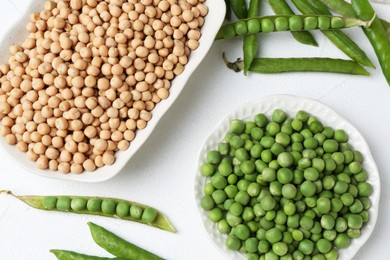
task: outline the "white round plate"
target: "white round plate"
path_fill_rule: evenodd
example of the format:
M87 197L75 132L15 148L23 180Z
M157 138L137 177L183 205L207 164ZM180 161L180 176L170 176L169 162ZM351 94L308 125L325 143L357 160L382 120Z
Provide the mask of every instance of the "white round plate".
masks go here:
M217 148L218 143L222 141L229 129L229 124L233 119L252 120L256 114L263 113L270 117L274 109L279 108L285 111L289 116L293 117L298 110L304 110L315 116L326 126L330 126L336 129L343 129L349 134L349 142L355 149L360 151L364 157L363 167L369 174L368 182L373 185L374 191L370 198L372 205L369 211L370 219L363 228L361 236L357 239L353 239L351 245L346 249L339 250L339 260L344 260L351 259L357 252L362 245L367 241L373 230L377 220L380 191L380 181L378 169L371 154L368 144L358 130L345 119L327 106L317 101L300 97L284 95L275 95L262 98L243 105L231 112L219 123L217 127L207 138L201 148L196 165L195 186L195 199L203 225L208 236L227 258L238 260L247 258L237 251L233 251L226 248L225 243L227 236L218 232L216 225L208 219L207 212L200 207L200 200L204 193L203 188L208 178L203 177L199 170L202 164L206 162L206 152Z
M50 178L83 182L99 182L107 180L118 174L151 134L159 121L172 105L184 88L188 80L207 54L213 43L215 36L224 20L226 10L226 6L224 0L209 0L204 3L208 7L209 11L205 19L205 23L201 29L202 33L199 48L191 53L191 55L183 73L175 78L172 82L169 98L159 103L152 112L153 117L146 128L137 132L136 137L127 151L120 151L116 153L116 161L113 165L100 168L91 173L75 174L60 174L62 173L46 170L40 170L36 167L34 162L28 160L26 154L17 150L15 146L6 145L4 138L0 138L0 145L13 160L28 171L36 175ZM47 0L37 0L32 2L26 13L22 16L25 17L18 23L16 27L11 29L0 45L0 64L7 62L9 53L8 48L13 44L22 43L27 36L25 26L29 20L29 14L44 9L44 2Z

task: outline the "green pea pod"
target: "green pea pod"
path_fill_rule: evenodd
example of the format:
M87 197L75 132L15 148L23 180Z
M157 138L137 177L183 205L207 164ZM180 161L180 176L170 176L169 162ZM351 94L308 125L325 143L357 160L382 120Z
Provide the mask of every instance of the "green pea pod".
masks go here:
M321 2L322 1L316 0L307 0L307 2L315 8L322 14L332 15L331 14L331 13L326 5Z
M355 18L356 16L350 3L347 2L343 0L319 0L324 4L331 10L343 16ZM388 35L390 38L390 24L387 20L380 19L381 22L383 27L389 32Z
M112 258L93 256L87 255L71 251L63 250L53 250L55 249L49 251L54 254L58 260L126 260L123 258Z
M110 253L118 257L119 257L131 260L159 260L164 259L147 251L131 243L126 241L100 226L90 222L88 224L94 241L101 247Z
M269 74L291 72L324 72L346 74L369 76L370 74L364 68L354 61L348 60L325 58L256 58L253 62L249 70L251 72ZM238 60L234 63L230 63L227 61L225 56L223 56L226 66L236 72L242 71L244 66L242 60Z
M366 20L370 20L374 17L372 24L369 28L365 28L364 32L371 43L375 51L377 57L379 61L384 75L389 85L390 85L390 41L385 30L382 25L380 21L376 16L375 11L367 0L352 0L352 6L356 16L362 19Z
M248 14L248 12L246 4L246 0L230 0L230 5L234 14L235 14L237 18L242 19L243 19L247 18Z
M349 37L346 34L339 30L332 31L330 30L320 30L331 42L348 56L352 59L361 64L370 67L375 68L375 67L363 50ZM304 14L322 14L322 13L311 5L305 0L291 0L296 7L300 11ZM329 15L330 13L328 10L326 14L325 12L323 15Z
M257 52L258 46L257 36L255 35L248 35L244 37L243 49L244 57L244 65L245 63L244 71L244 75L247 75L248 70L252 62L255 57ZM258 16L259 10L259 0L251 0L248 12L248 18L250 18Z
M292 9L290 7L285 0L268 0L268 2L276 15L293 15L294 13ZM311 33L306 31L301 31L303 32L291 32L291 33L295 40L303 44L314 46L318 46L318 44L315 39Z
M357 26L370 27L370 21L364 21L357 19L326 15L317 15L288 15L266 16L250 18L241 20L223 25L220 29L215 39L215 40L228 39L240 36L244 36L264 32L293 31L321 30L330 31ZM306 23L303 22L308 19L317 21L314 24L310 24L310 27L306 27ZM321 25L318 21L325 20L329 23ZM337 21L337 23L333 23L333 21ZM277 26L282 24L285 26ZM281 22L282 19L285 22Z
M76 196L17 196L8 191L0 191L0 193L7 193L22 201L32 207L38 209L50 211L59 211L80 214L96 215L121 219L140 223L155 227L170 232L176 232L176 231L168 219L163 213L145 205L125 200L114 198L86 197Z

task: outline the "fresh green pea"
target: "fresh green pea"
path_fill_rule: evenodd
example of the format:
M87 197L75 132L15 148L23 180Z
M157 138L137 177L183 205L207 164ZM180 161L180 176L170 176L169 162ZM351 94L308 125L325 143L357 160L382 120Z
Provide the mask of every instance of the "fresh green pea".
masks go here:
M261 128L266 126L268 122L268 120L267 116L262 113L259 113L261 114L257 114L254 118L254 121L257 126Z
M57 210L64 211L69 211L71 208L71 198L67 197L59 197L57 201L56 206Z
M261 188L259 184L257 183L253 183L249 184L247 191L248 195L252 197L257 197L260 193Z
M289 26L287 18L283 17L277 17L275 20L275 27L276 31L286 31L289 27Z
M218 146L218 150L221 155L228 155L229 153L229 148L230 150L229 144L225 143L219 143Z
M254 213L253 209L250 207L245 207L243 213L242 212L242 217L245 222L248 222L254 219L255 216Z
M338 149L338 143L337 141L332 139L327 139L329 140L324 141L323 146L324 151L329 153L333 153L337 151Z
M362 168L361 163L359 162L353 161L355 162L350 163L348 167L349 167L349 169L352 174L356 174L360 172L361 172Z
M217 174L216 174L210 178L212 184L216 189L220 189L220 190L225 188L227 185L227 181L225 177L221 175Z
M261 152L263 151L263 147L259 144L255 144L257 145L253 145L250 151L250 154L252 157L257 159L261 157Z
M316 187L314 183L310 181L306 181L301 184L300 189L301 193L306 197L310 197L314 195L316 192Z
M349 238L347 234L341 233L342 234L338 234L334 241L334 245L339 248L344 249L342 248L347 248L351 243L351 239Z
M233 227L237 226L238 224L242 223L242 218L238 216L234 216L230 211L226 213L226 219L230 226Z
M283 167L289 167L293 164L294 160L293 156L289 153L287 152L283 152L278 155L277 160L280 166Z
M357 189L358 187L359 196L366 197L370 196L370 194L371 196L373 192L373 188L372 185L367 182L362 182L358 184Z
M310 230L313 226L314 223L312 218L311 218L307 216L303 216L300 220L300 222L299 222L301 227L306 230Z
M223 213L221 209L219 208L212 208L214 209L210 210L208 215L210 220L213 222L217 222L221 220L223 217ZM131 210L133 207L132 205Z
M204 195L201 199L201 207L205 210L211 210L213 207L214 209L215 203L213 199L210 195ZM117 208L117 212L118 212L118 208L120 204L118 204ZM119 207L123 207L125 206L121 206ZM122 213L122 210L121 211Z
M100 212L101 210L101 208L102 200L98 198L91 198L93 199L89 199L87 203L87 210L93 212Z
M267 131L269 135L274 136L276 136L280 131L280 125L278 123L274 122L269 122L266 127L266 131ZM265 147L268 148L270 147Z
M282 242L278 242L274 244L273 243L272 249L275 254L279 256L284 256L288 251L288 247L286 243Z
M54 196L47 196L43 198L42 202L44 209L51 210L56 209L57 202L58 198Z
M132 206L131 204L130 211L130 216L133 218L137 219L141 219L143 211L143 210L140 206L133 204ZM103 209L103 203L102 205L102 211Z
M289 18L289 27L290 31L298 31L302 30L303 26L303 22L301 18L301 17L296 16L292 16L290 17Z
M331 202L328 198L322 197L320 197L317 201L317 210L318 210L320 214L324 214L328 213L331 209Z
M86 199L82 198L74 198L73 200L72 198L71 205L71 209L75 211L81 211L86 209L87 201Z
M336 223L334 218L330 215L328 214L326 214L322 216L320 221L322 228L324 228L326 230L332 230L334 228L335 224Z
M271 149L272 154L276 155L274 156L278 156L282 153L286 151L285 150L284 146L279 143L275 142L277 143L275 143L272 145L270 151Z
M337 181L334 188L334 192L338 194L342 194L346 192L348 189L348 183L346 183L342 181Z
M301 241L300 241L298 246L298 250L302 252L305 255L309 255L313 252L314 248L314 244L311 240L305 239Z
M253 161L249 160L242 162L240 166L241 171L245 174L249 174L253 173L255 169L255 165Z
M157 216L158 215L157 210L154 209L149 207L146 207L143 212L142 215L141 219L146 223L152 223L156 220Z
M283 110L279 109L275 109L273 112L271 117L274 122L278 123L282 123L287 119L287 115Z
M231 236L230 234L226 240L226 247L229 249L233 250L237 250L241 247L241 243L240 238L239 240L236 236L232 235Z
M270 19L266 18L261 20L261 24L262 32L267 33L272 32L276 29L275 28L273 21Z
M272 229L267 230L265 234L265 236L268 242L270 242L272 244L276 243L282 240L283 236L281 231L279 229L275 228L270 228Z
M231 205L234 204L234 200L232 199L227 199L223 204L223 208L226 210L230 210Z
M306 180L311 181L316 181L319 177L319 172L316 168L312 167L310 167L304 170L304 176Z
M217 190L212 193L212 197L216 204L220 204L224 203L224 202L227 198L227 196L225 192L223 191L225 190Z
M231 230L231 228L226 219L222 219L218 222L217 227L219 232L223 234L228 234Z
M294 176L293 171L288 168L282 168L277 171L277 179L281 184L285 184L289 183L293 180Z
M359 229L361 228L363 224L363 220L361 215L357 214L349 214L347 217L348 227L351 228L355 229Z
M234 119L236 120L232 120L230 124L230 132L237 134L240 134L244 132L245 128L245 124L242 120Z
M284 213L288 216L293 216L295 214L296 210L296 206L295 204L290 202L291 203L286 203L283 207L283 209Z
M254 140L258 141L262 139L261 138L264 136L264 132L262 128L256 127L254 128L253 128L251 132L251 136Z
M206 177L211 176L215 173L215 169L213 165L209 163L204 163L201 167L201 171L202 175Z
M236 195L234 199L235 199L235 201L243 205L247 205L250 199L250 197L246 191L242 191L240 190Z
M329 17L325 16L322 16L318 17L318 28L321 30L326 30L330 28L331 24L331 19Z
M234 24L234 29L237 35L239 35L239 36L247 34L248 31L247 24L245 21L239 21L235 23Z
M266 211L268 211L273 210L276 205L276 202L272 196L267 195L267 196L264 197L260 202L261 207Z
M259 20L257 19L251 19L247 21L247 25L248 31L250 34L256 34L260 32L261 30L261 24Z
M249 238L250 234L250 231L247 225L243 224L238 224L233 230L233 234L238 238L241 240L245 240Z
M211 182L207 183L204 187L204 192L206 195L210 195L210 197L213 192L214 192L215 188ZM87 205L88 207L88 204Z
M316 17L305 17L304 20L304 29L307 30L312 30L317 29L318 21Z
M269 242L268 241L263 239L264 240L260 240L258 245L258 249L259 253L263 254L269 252L270 248L271 247Z
M223 38L226 39L231 39L235 37L236 36L236 32L234 26L232 25L226 25L228 26L223 26L222 29Z
M284 146L285 147L287 147L290 143L291 140L289 135L285 133L281 132L279 133L277 133L275 137L275 141L280 144Z

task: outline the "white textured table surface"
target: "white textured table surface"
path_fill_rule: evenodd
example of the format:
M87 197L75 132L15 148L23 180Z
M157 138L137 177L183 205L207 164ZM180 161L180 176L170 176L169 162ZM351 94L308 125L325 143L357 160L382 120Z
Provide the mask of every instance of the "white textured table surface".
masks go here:
M390 128L390 91L379 69L371 71L372 77L349 76L330 74L316 74L252 75L246 78L226 69L221 59L221 51L226 51L229 58L234 59L241 56L241 40L215 43L207 57L192 77L178 100L167 113L150 138L127 165L121 174L109 181L98 184L85 184L59 181L33 176L8 159L0 149L0 189L9 189L18 194L59 194L108 196L125 198L154 206L165 212L178 230L178 234L171 234L139 224L100 217L40 211L31 208L9 196L0 195L0 245L1 259L55 259L48 251L53 248L67 249L95 255L108 256L106 252L93 243L86 222L92 221L101 225L142 247L153 251L168 259L223 259L222 255L206 236L197 213L193 193L193 185L197 153L204 139L226 113L238 105L262 96L274 94L289 94L302 96L318 100L330 106L357 127L368 141L380 171L382 187L379 217L375 231L354 259L390 259L388 244L390 201L390 164L389 155L390 140L388 132ZM314 34L320 44L319 48L302 46L292 40L288 32L270 35L261 35L261 54L276 57L303 56L346 57L319 33ZM9 30L24 12L31 0L1 0L0 5L0 44ZM367 53L374 63L379 66L367 39L358 28L348 30L350 34ZM390 6L376 4L375 8L380 16L390 19Z

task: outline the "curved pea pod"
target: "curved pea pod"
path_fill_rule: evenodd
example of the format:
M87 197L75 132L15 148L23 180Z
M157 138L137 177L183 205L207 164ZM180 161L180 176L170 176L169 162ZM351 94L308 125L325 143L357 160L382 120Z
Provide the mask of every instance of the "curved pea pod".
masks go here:
M380 21L376 16L375 12L369 2L365 0L352 0L352 6L356 16L362 19L367 20L373 19L372 25L368 28L364 28L364 32L369 40L375 51L377 57L379 61L384 75L386 79L388 84L390 85L390 41L387 34Z
M58 250L54 249L49 251L52 253L53 253L58 260L126 260L123 258L112 258L93 256L87 255L71 251L65 250Z
M32 207L38 209L50 211L59 211L80 214L96 215L100 216L116 218L124 220L132 221L158 228L167 231L175 233L175 229L166 216L161 212L146 205L116 198L89 197L79 196L18 196L13 194L9 191L0 191L0 193L4 193L9 194L22 201Z
M244 57L245 68L244 69L244 75L247 75L247 73L252 62L256 55L258 45L257 36L253 34L254 35L248 35L244 37L243 49ZM248 12L248 16L249 18L257 16L259 11L259 0L251 0L250 3L249 11Z
M97 244L104 249L110 253L118 257L131 260L159 260L164 259L135 245L129 242L124 240L116 235L100 226L97 225L91 222L88 223L91 233L92 237L96 244Z
M358 26L369 27L372 21L363 21L358 19L327 15L318 15L320 14L313 15L307 14L309 15L284 15L266 16L250 18L223 25L220 29L215 39L215 40L228 39L240 36L244 36L264 32L293 31L324 30L329 31ZM282 19L287 20L286 26L282 27L277 27L278 21ZM305 20L309 19L318 21L319 22L307 24L311 26L306 26ZM329 21L328 23L321 21ZM337 21L336 23L332 21Z
M376 68L366 54L353 40L340 30L329 30L322 26L318 25L318 27L322 27L321 31L331 42L348 56L352 59L361 64L369 67ZM313 6L306 0L291 0L293 4L297 7L298 10L304 14L330 15L329 10L322 12ZM373 21L367 21L369 23L365 27L370 27L372 22ZM322 24L326 24L326 19L323 19ZM337 29L341 29L344 27L338 26Z
M230 5L233 12L236 16L236 17L240 19L244 19L247 18L248 12L246 5L246 0L230 0Z

